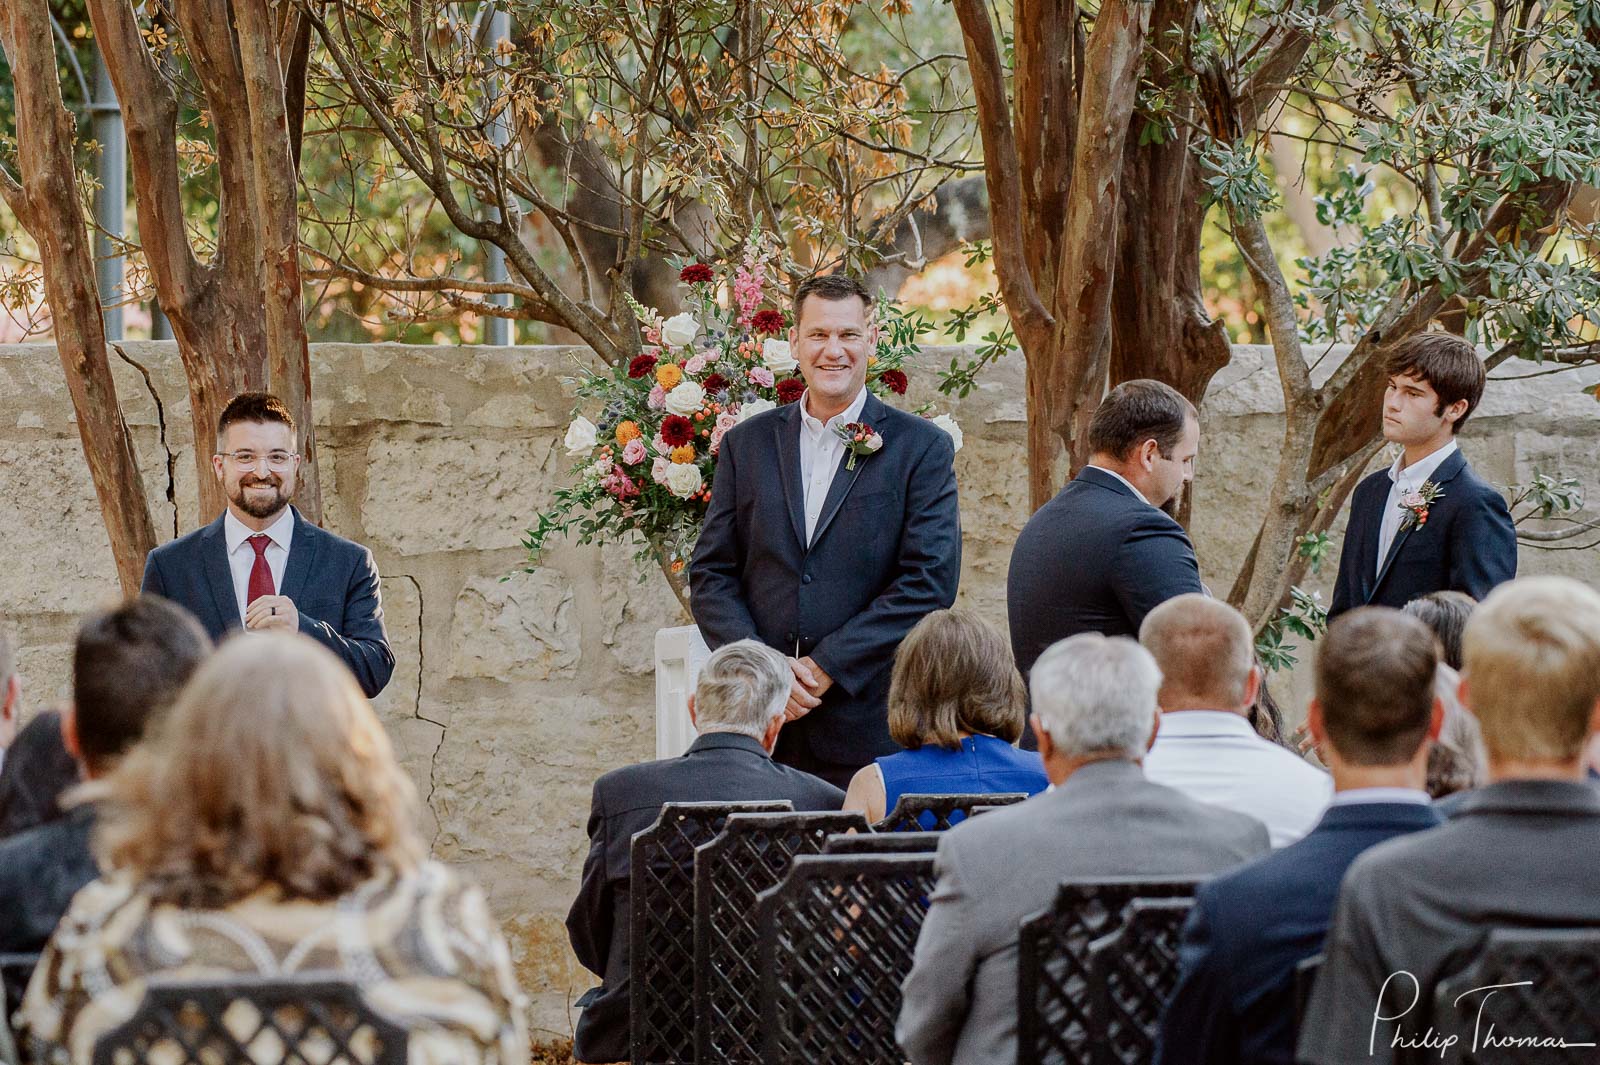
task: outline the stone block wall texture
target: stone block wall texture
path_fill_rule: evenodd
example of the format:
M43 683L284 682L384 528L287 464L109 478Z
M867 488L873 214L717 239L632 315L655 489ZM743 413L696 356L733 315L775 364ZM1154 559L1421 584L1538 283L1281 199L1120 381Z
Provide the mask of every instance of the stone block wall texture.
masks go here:
M575 402L569 380L588 354L584 349L321 345L313 348L314 398L327 526L372 548L379 565L397 672L376 705L420 794L434 855L463 867L485 885L513 946L540 1038L570 1036L570 1004L592 981L567 950L563 921L586 849L585 823L591 783L602 771L650 757L653 750L653 630L685 621L659 573L635 566L630 549L557 544L536 573L523 574L522 530L568 475L561 439ZM0 615L19 639L28 703L36 711L66 696L72 638L81 613L118 597L115 573L56 352L47 345L0 346ZM1241 346L1206 398L1193 530L1204 578L1225 595L1268 499L1283 406L1268 350ZM961 600L1004 627L1004 583L1012 544L1028 515L1021 362L1016 357L991 369L970 396L955 402L935 394L931 374L916 376L907 404L933 403L956 414L966 436L957 464L965 532ZM1600 492L1600 406L1578 390L1600 377L1592 370L1494 384L1463 438L1476 467L1501 486L1562 469ZM181 369L171 343L126 343L115 367L123 409L133 434L158 531L169 537L197 526L192 437ZM1523 572L1561 572L1600 582L1597 551L1525 551ZM1293 715L1304 712L1305 669L1273 681ZM952 351L930 348L926 365L947 365ZM1519 377L1533 368L1507 363L1496 377Z

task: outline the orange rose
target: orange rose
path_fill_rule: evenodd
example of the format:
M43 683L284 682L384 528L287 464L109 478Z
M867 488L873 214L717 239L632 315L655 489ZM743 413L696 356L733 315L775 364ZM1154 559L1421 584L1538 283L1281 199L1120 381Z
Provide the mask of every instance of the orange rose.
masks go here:
M665 363L656 367L656 379L663 389L670 391L682 381L683 371L677 364Z
M616 427L615 438L618 445L625 447L629 442L642 436L642 432L633 420L624 420Z
M670 458L673 463L680 464L692 464L696 458L696 452L693 444L687 444L673 449L670 453Z

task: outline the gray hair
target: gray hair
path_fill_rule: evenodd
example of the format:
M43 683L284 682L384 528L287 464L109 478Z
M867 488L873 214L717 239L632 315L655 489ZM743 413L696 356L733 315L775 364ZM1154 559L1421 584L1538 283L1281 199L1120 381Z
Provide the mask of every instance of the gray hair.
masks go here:
M1157 696L1162 677L1155 660L1147 650L1128 637L1107 637L1098 633L1082 633L1055 643L1045 650L1031 670L1030 685L1033 709L1056 746L1069 758L1108 753L1134 759L1143 757L1157 719Z
M753 639L744 639L726 645L713 652L701 669L696 686L696 710L697 728L700 733L729 732L761 740L774 718L782 715L791 685L792 674L784 655Z

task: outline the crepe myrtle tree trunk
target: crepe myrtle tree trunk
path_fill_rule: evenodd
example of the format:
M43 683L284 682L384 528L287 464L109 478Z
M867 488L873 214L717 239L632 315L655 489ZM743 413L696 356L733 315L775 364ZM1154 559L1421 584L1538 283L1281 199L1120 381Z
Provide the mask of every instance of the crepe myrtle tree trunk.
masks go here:
M73 156L74 124L62 101L50 14L45 0L3 0L0 4L0 34L15 86L17 176L0 169L0 195L39 246L57 350L68 384L85 457L93 481L124 594L137 593L146 556L156 541L144 488L126 426L120 412L95 281L93 253Z

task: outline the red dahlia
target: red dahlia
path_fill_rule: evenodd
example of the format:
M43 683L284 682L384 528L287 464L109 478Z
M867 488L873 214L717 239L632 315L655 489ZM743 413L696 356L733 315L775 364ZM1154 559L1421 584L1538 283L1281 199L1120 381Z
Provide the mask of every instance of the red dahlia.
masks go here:
M635 379L641 378L651 373L657 364L657 357L646 354L641 354L632 359L628 368L628 377Z
M692 263L682 268L680 272L680 281L687 283L703 283L712 281L714 277L712 267L702 263Z
M772 335L782 332L785 324L783 312L777 310L769 309L758 312L752 319L752 327L756 333Z
M695 431L692 422L686 417L678 415L668 415L662 422L660 434L664 442L673 447L678 447L690 443L694 437Z
M776 383L776 391L781 404L791 403L800 398L805 390L805 384L803 380L796 378L787 378Z
M728 382L724 376L714 373L705 378L702 383L702 386L708 395L713 395L728 388Z
M885 386L898 395L906 394L908 387L908 378L903 371L896 369L890 369L883 372L879 378Z

